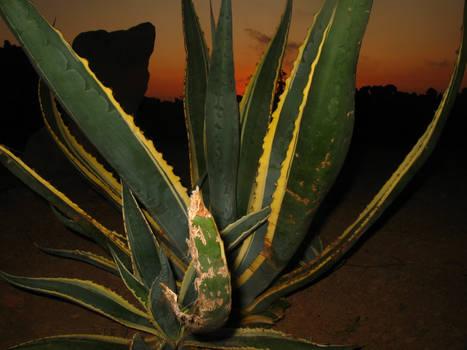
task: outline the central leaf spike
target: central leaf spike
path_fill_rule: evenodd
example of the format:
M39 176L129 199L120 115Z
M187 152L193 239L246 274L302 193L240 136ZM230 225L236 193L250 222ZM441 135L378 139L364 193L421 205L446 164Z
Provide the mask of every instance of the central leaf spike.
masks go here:
M181 323L187 328L195 332L204 332L211 331L220 327L227 321L231 310L231 291L230 274L228 268L224 249L224 245L213 217L204 204L199 188L197 186L190 197L190 205L188 209L189 235L187 242L192 262L191 266L196 272L196 278L194 282L197 298L192 308L188 310L181 310L176 293L163 284L164 294L172 309Z

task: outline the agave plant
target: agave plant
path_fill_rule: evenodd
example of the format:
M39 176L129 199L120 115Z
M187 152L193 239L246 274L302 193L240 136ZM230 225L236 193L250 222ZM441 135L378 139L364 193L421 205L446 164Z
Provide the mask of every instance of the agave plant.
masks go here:
M210 55L191 0L181 0L187 62L184 104L189 143L191 190L186 189L151 141L147 140L114 98L110 89L102 85L83 59L76 54L57 31L44 20L27 0L1 0L0 11L41 77L39 93L45 122L56 143L83 175L123 213L124 234L109 230L56 189L4 146L0 146L0 160L12 172L50 203L55 214L67 227L91 239L104 248L108 256L74 250L46 249L50 253L87 262L118 275L135 297L132 303L97 283L68 278L29 278L0 272L0 276L16 286L70 300L137 331L131 339L94 335L67 335L44 338L19 345L14 349L180 349L187 348L236 349L316 349L320 348L351 349L355 346L325 346L278 332L270 328L281 315L284 296L315 281L336 264L390 204L430 154L452 106L465 69L466 42L463 36L454 73L431 123L405 159L359 216L333 243L323 249L319 235L308 237L310 224L320 204L332 186L343 164L350 142L354 120L355 71L360 47L371 9L372 0L326 0L307 34L277 107L273 110L274 93L285 50L292 10L292 0L287 0L284 13L275 34L251 78L241 102L237 103L234 78L231 1L223 0L217 24L212 19L213 47ZM113 168L111 173L85 150L70 132L57 107L56 99Z

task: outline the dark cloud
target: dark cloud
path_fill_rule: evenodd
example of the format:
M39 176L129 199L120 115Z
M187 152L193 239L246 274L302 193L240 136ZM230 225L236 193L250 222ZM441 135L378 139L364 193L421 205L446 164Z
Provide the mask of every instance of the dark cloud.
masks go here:
M293 51L297 51L299 49L302 44L297 42L289 41L287 44L287 50Z
M302 44L297 42L292 41L288 41L286 49L286 54L284 59L283 68L288 71L291 69L295 60L299 49ZM257 42L261 46L257 46L258 49L263 50L268 45L272 38L266 34L252 28L244 28L245 32L247 32L250 37Z
M248 33L251 38L255 40L259 43L266 45L269 44L269 43L272 38L264 33L261 32L252 28L245 28L244 30ZM287 44L287 50L294 51L298 50L301 44L296 42L290 41Z
M248 33L251 38L255 39L259 43L267 45L271 39L269 36L257 30L250 28L245 28L244 30Z
M426 61L426 64L431 67L439 68L443 68L450 67L452 63L447 60L443 60L441 61Z

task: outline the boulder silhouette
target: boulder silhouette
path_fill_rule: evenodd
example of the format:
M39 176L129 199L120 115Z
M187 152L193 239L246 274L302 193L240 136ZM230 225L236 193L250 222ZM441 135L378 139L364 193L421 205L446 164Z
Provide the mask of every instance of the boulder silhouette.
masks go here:
M150 23L146 22L125 30L121 30L110 32L104 30L90 31L79 34L73 41L72 46L76 53L89 61L90 68L104 85L112 89L115 98L126 112L134 115L144 96L149 79L148 64L154 48L155 34L155 27Z

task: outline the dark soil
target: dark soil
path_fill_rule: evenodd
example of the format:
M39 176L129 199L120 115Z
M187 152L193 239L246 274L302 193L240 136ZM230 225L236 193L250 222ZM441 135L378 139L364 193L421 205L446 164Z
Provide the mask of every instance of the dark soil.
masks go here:
M437 349L460 350L467 349L467 265L466 261L467 243L467 166L465 162L466 142L461 140L460 145L447 142L445 146L437 151L407 189L352 253L341 267L317 283L289 297L290 307L278 325L279 329L301 337L312 337L314 341L324 343L361 344L365 350L404 349ZM128 296L119 278L90 266L49 256L39 251L33 243L46 247L69 248L98 251L95 245L68 231L54 216L47 203L22 185L2 168L0 172L0 227L2 240L0 258L0 269L15 274L31 276L56 276L86 279L107 285L124 296ZM0 280L0 349L32 339L59 334L88 333L121 336L131 336L132 332L114 322L69 303L20 290ZM328 243L352 222L402 159L404 151L399 148L391 151L361 146L353 149L350 162L322 212L321 219L315 226L322 234L323 240ZM65 166L50 153L38 147L31 147L25 156L38 168L56 179L54 183L94 216L107 225L121 231L120 215L79 179L71 176Z

